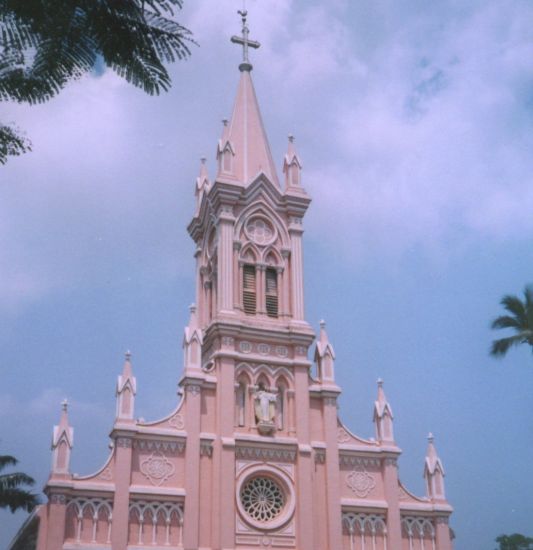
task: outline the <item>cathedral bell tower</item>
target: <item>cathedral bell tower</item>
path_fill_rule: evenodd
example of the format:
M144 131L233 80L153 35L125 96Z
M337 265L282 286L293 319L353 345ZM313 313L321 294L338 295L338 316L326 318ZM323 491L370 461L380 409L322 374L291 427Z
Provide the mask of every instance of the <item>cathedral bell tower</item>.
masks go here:
M309 377L311 366L307 353L316 336L304 318L302 220L311 201L301 183L301 164L291 135L283 161L284 185L280 184L262 119L251 76L252 66L248 57L249 48L259 48L259 43L250 39L246 19L246 12L242 10L242 35L230 39L244 48L238 88L231 118L223 121L222 134L216 149L217 166L214 178L210 179L203 159L196 185L196 213L187 228L196 245L196 326L188 328L197 332L202 343L200 369L194 372L186 369L180 384L186 388L192 385L199 387L205 400L213 399L215 425L210 428L217 434L213 447L216 495L239 494L235 501L216 496L213 505L214 534L222 549L239 544L253 544L265 537L278 547L289 547L312 548L311 436L309 422ZM272 510L247 510L243 495L262 488L271 495L279 494L283 504L274 502ZM337 498L334 525L340 547L340 506ZM333 390L332 408L339 390L330 379L327 386ZM337 433L336 414L331 413L331 433ZM296 501L306 503L296 511Z

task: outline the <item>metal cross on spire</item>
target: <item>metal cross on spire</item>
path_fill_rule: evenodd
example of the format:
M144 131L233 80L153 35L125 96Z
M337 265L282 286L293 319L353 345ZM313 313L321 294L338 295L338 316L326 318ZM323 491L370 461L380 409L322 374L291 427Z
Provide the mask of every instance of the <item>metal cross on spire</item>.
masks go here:
M248 57L248 49L252 48L256 49L260 47L260 43L256 41L249 39L249 30L246 23L248 13L246 9L242 8L244 9L237 12L241 15L242 23L242 36L231 36L231 42L242 45L243 49L243 62L238 66L241 71L245 70L250 71L252 67Z

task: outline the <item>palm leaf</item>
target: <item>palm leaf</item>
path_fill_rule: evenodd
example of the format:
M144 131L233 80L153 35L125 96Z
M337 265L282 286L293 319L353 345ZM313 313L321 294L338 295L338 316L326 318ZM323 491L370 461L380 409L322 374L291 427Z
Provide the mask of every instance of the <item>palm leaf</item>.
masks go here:
M511 347L524 343L524 334L518 334L510 337L494 340L491 347L490 354L496 357L503 357Z
M9 489L15 488L21 485L35 485L35 480L31 477L26 474L19 472L12 473L0 475L0 493L5 491Z
M527 317L524 304L517 296L511 295L507 295L502 298L501 303L505 309L514 315L521 324L521 326L526 327L527 325Z
M493 329L499 329L512 328L518 330L522 330L523 328L520 322L514 317L505 315L497 318L492 322L491 327Z
M18 460L14 457L9 455L0 455L0 470L1 470L7 466L14 466L18 464Z
M39 502L37 495L28 492L21 489L8 489L4 491L0 491L0 508L9 508L13 512L22 509L30 512Z

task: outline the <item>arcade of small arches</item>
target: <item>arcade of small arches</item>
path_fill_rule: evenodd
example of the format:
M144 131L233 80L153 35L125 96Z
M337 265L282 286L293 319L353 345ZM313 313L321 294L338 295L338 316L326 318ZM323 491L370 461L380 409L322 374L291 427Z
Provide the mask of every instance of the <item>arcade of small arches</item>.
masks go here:
M351 512L344 512L342 517L343 533L349 550L387 550L387 527L385 515ZM402 533L402 550L436 550L436 534L433 522L430 517L418 516L406 516L401 519Z
M129 505L129 522L128 545L133 546L154 545L182 548L183 522L183 506L181 502L132 500ZM113 504L111 498L77 497L68 501L66 519L65 540L75 544L102 544L109 545L111 541L113 514Z

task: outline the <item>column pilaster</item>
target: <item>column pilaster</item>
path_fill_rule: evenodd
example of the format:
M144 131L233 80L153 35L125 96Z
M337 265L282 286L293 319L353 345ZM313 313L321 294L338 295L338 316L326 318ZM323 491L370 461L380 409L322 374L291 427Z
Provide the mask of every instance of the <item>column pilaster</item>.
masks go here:
M186 493L185 502L183 534L184 550L197 550L199 543L199 529L200 489L200 426L201 404L201 387L199 381L191 380L185 381L185 408L186 412L185 419L187 434L187 440L185 452L185 489Z
M111 535L111 541L113 550L126 550L128 541L129 505L129 491L131 476L131 470L133 439L129 436L125 435L121 435L115 438L115 491L113 503L113 515Z

